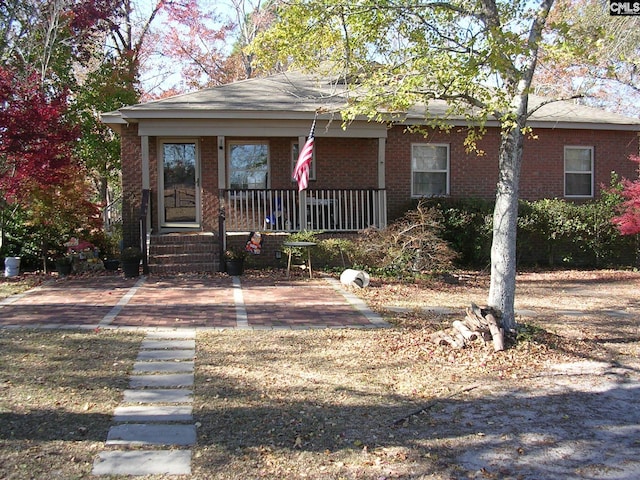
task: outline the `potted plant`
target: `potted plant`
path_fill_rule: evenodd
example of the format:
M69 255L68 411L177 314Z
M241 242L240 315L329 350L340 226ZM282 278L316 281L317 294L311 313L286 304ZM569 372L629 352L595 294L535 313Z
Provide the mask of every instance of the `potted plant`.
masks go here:
M239 247L229 247L225 252L224 258L226 271L230 276L242 275L244 268L244 261L247 255L246 249Z
M142 258L142 254L141 250L137 247L127 247L122 250L121 255L121 264L123 273L126 278L139 276L139 270L140 262Z

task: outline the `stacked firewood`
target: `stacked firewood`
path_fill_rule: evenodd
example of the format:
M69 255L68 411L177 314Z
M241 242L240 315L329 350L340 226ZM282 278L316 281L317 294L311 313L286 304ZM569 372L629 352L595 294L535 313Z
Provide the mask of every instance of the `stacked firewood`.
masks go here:
M479 340L486 342L484 343L492 342L495 351L500 351L504 350L504 330L501 325L501 316L498 311L490 307L479 308L476 304L472 303L470 307L466 309L466 316L463 321L457 320L452 323L452 327L446 330L436 332L430 335L431 342L441 345L449 345L454 348L462 348L466 345Z

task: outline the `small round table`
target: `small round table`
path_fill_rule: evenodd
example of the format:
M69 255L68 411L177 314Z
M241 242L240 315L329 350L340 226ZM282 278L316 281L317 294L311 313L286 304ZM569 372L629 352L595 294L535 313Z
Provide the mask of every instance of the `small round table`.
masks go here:
M318 244L314 242L296 241L290 242L283 242L283 246L289 248L288 254L287 271L287 279L290 275L290 270L293 251L293 248L300 248L307 251L307 258L305 263L299 266L308 269L309 273L309 278L312 278L312 269L310 252L310 248L315 246Z

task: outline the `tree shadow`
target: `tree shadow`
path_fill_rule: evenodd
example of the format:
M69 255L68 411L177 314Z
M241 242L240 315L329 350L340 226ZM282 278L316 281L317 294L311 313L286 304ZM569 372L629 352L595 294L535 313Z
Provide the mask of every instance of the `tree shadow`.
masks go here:
M402 448L413 461L412 470L422 475L447 470L458 472L456 478L466 478L474 472L484 471L487 478L553 479L558 478L604 478L636 478L640 468L637 442L640 420L640 411L635 406L640 398L640 386L636 383L619 383L617 378L605 386L583 391L576 388L568 377L545 393L551 378L540 380L538 389L511 387L498 392L432 400L420 414L406 416L417 407L414 399L392 395L376 399L350 391L347 402L313 403L297 401L260 401L259 392L231 387L219 390L217 395L225 401L197 410L196 419L200 423L198 444L205 452L206 462L213 466L252 458L260 465L260 451L267 448L289 457L306 452L319 459L331 452L349 451L354 455L381 449ZM245 398L245 405L228 407L237 398ZM426 455L439 458L437 462L415 460Z

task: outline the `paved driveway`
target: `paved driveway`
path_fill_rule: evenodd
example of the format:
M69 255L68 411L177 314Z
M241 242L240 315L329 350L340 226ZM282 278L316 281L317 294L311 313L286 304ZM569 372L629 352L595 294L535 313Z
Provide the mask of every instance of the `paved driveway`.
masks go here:
M281 280L247 276L238 277L218 276L206 277L190 276L158 277L152 276L126 280L120 276L98 276L62 279L50 282L23 294L0 301L0 327L91 328L140 327L241 328L266 329L340 328L348 327L363 328L381 327L388 325L356 297L343 289L337 281L329 278Z

